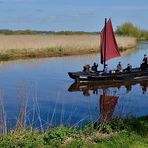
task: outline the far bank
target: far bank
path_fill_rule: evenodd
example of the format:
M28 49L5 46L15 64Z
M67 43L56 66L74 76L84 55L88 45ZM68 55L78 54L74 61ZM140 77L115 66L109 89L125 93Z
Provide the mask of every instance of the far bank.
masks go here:
M97 53L99 52L100 40L99 35L93 35L87 34L89 35L84 34L86 35L0 35L0 59L1 61L6 60L20 59L27 58L31 58L52 57L63 56L74 55L79 55L84 54ZM128 49L134 48L138 45L137 44L136 38L130 37L128 37L116 36L118 46L120 50L120 51L124 51Z

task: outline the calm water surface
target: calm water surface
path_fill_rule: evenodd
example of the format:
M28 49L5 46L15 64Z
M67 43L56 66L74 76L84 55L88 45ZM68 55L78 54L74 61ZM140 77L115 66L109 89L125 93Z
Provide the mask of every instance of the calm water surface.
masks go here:
M118 116L139 116L148 115L148 82L146 81L138 83L122 84L111 86L73 86L77 88L74 90L68 91L74 81L68 77L67 72L70 71L78 71L82 69L82 65L87 64L91 65L95 62L99 63L100 59L100 55L93 55L75 56L43 59L23 60L19 60L0 63L0 131L4 125L7 129L13 128L17 125L18 126L31 125L37 128L45 128L48 126L56 126L60 124L75 126L80 126L84 124L98 119L103 120L107 117L109 119ZM125 68L128 63L130 63L135 67L139 66L144 54L148 54L148 43L139 43L138 48L124 56L110 60L108 64L110 68L114 69L120 60ZM101 64L99 69L102 69Z

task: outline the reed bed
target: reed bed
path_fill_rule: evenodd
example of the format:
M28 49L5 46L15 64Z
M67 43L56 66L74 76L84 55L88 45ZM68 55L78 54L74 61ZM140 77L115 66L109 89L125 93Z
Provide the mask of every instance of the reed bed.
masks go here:
M0 59L4 60L7 59L19 58L34 57L43 57L58 56L73 55L91 53L98 52L100 44L100 42L99 35L0 35ZM135 38L129 37L121 37L117 36L117 40L118 46L122 49L132 48L136 46L137 43Z

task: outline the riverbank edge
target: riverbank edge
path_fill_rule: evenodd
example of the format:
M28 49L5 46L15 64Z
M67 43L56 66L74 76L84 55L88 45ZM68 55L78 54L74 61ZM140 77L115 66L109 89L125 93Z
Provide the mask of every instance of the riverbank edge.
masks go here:
M8 51L4 53L0 53L0 61L6 61L11 60L24 59L39 58L56 57L62 57L66 56L81 55L90 54L99 53L99 48L97 49L91 49L87 50L83 49L77 50L75 51L70 49L68 50L61 47L55 47L57 48L52 48L36 49L19 49L21 50L16 49L8 50ZM136 47L135 45L127 48L125 47L120 47L120 52L124 52L131 49L135 48Z
M75 55L79 55L90 54L99 53L100 49L99 48L99 44L97 48L96 47L96 46L87 47L83 47L84 45L82 47L76 46L78 47L69 46L65 46L61 44L60 46L58 45L54 47L40 48L30 48L14 49L0 50L0 61L4 61L20 59L38 58L56 57L70 56ZM133 41L133 37L131 43L129 44L124 41L124 44L119 44L119 48L120 52L124 53L124 52L137 47L137 42L135 41ZM123 39L120 36L121 40L120 43Z
M45 132L40 132L31 128L25 129L21 127L11 131L7 134L4 135L0 137L0 148L3 147L7 148L10 147L22 147L26 148L30 147L34 148L39 147L45 148L50 147L104 147L148 147L148 116L144 116L144 117L125 119L119 118L113 119L110 121L99 122L91 123L79 129L68 127L61 126L49 129Z

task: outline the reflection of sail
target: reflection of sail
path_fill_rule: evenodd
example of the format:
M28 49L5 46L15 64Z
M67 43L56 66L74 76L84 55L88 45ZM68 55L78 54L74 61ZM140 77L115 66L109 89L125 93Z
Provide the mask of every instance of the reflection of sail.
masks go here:
M108 96L107 92L107 88L106 90L103 90L103 95L100 95L100 121L103 121L112 119L112 116L116 105L119 97L117 96Z

